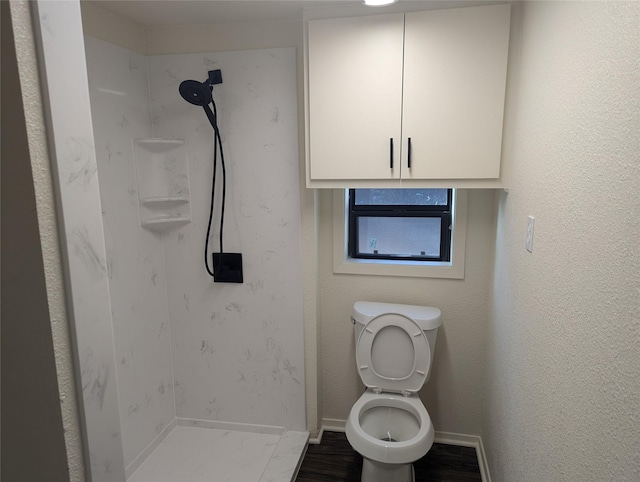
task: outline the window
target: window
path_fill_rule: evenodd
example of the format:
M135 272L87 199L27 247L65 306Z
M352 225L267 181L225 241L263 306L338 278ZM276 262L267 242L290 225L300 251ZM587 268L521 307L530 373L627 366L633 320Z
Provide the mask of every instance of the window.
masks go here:
M349 189L349 221L348 254L350 258L389 260L434 261L450 261L451 232L452 224L452 189Z
M443 260L437 261L435 255L437 248L424 246L424 249L401 249L395 243L395 250L388 250L393 254L400 254L405 256L391 256L387 258L380 255L387 251L383 243L383 237L378 234L374 235L370 227L368 233L364 235L364 246L358 248L364 257L349 257L349 225L350 203L349 190L335 189L333 193L333 272L337 274L431 278L464 279L467 206L467 189L435 189L447 193L447 201L451 218L449 226L453 228L449 230L442 230L442 218L438 224L439 234L449 231L449 259L443 256ZM430 226L435 227L436 223L432 212L430 216L418 217L418 223L435 223ZM399 206L410 204L403 200L396 204L384 204L392 206L390 210L400 210ZM363 197L364 205L381 207L369 198ZM402 216L379 216L386 219L396 217L392 222L401 222ZM429 209L442 209L443 204L436 204ZM406 233L407 229L399 230L395 231ZM358 188L356 192L367 191ZM369 241L373 245L369 249ZM442 242L439 249L442 251ZM366 222L373 221L369 218ZM440 237L436 236L439 243ZM369 238L375 238L372 242Z

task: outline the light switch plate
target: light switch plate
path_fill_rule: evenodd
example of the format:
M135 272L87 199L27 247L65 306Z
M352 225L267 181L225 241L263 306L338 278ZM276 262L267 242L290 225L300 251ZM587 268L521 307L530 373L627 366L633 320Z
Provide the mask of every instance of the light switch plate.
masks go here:
M527 227L526 239L525 246L526 247L527 251L532 252L533 248L533 244L534 224L535 218L532 216L528 216Z

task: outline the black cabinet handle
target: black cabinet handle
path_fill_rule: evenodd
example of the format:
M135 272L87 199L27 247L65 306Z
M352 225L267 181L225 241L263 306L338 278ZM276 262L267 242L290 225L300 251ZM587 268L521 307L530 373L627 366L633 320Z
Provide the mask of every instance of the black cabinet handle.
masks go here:
M408 141L408 168L411 169L411 139L409 136Z
M393 169L393 150L394 152L393 145L393 138L390 138L390 169Z

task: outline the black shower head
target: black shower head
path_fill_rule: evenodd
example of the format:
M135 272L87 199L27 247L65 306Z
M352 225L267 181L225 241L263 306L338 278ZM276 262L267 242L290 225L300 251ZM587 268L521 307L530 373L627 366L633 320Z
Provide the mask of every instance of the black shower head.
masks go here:
M202 83L194 80L184 80L179 87L179 92L184 99L191 104L204 107L212 102L212 97L211 88L206 83Z

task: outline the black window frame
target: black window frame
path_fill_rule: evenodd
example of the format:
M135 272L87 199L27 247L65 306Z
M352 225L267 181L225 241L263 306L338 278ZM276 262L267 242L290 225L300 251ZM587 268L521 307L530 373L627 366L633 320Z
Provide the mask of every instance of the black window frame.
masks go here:
M348 257L354 259L436 262L451 262L451 255L452 221L453 199L453 189L447 189L447 205L356 205L355 200L355 189L348 189L347 195L349 199L348 216ZM362 253L358 253L358 221L359 217L390 217L419 218L423 217L434 218L440 218L441 222L440 237L440 253L438 257L422 255L404 255Z

